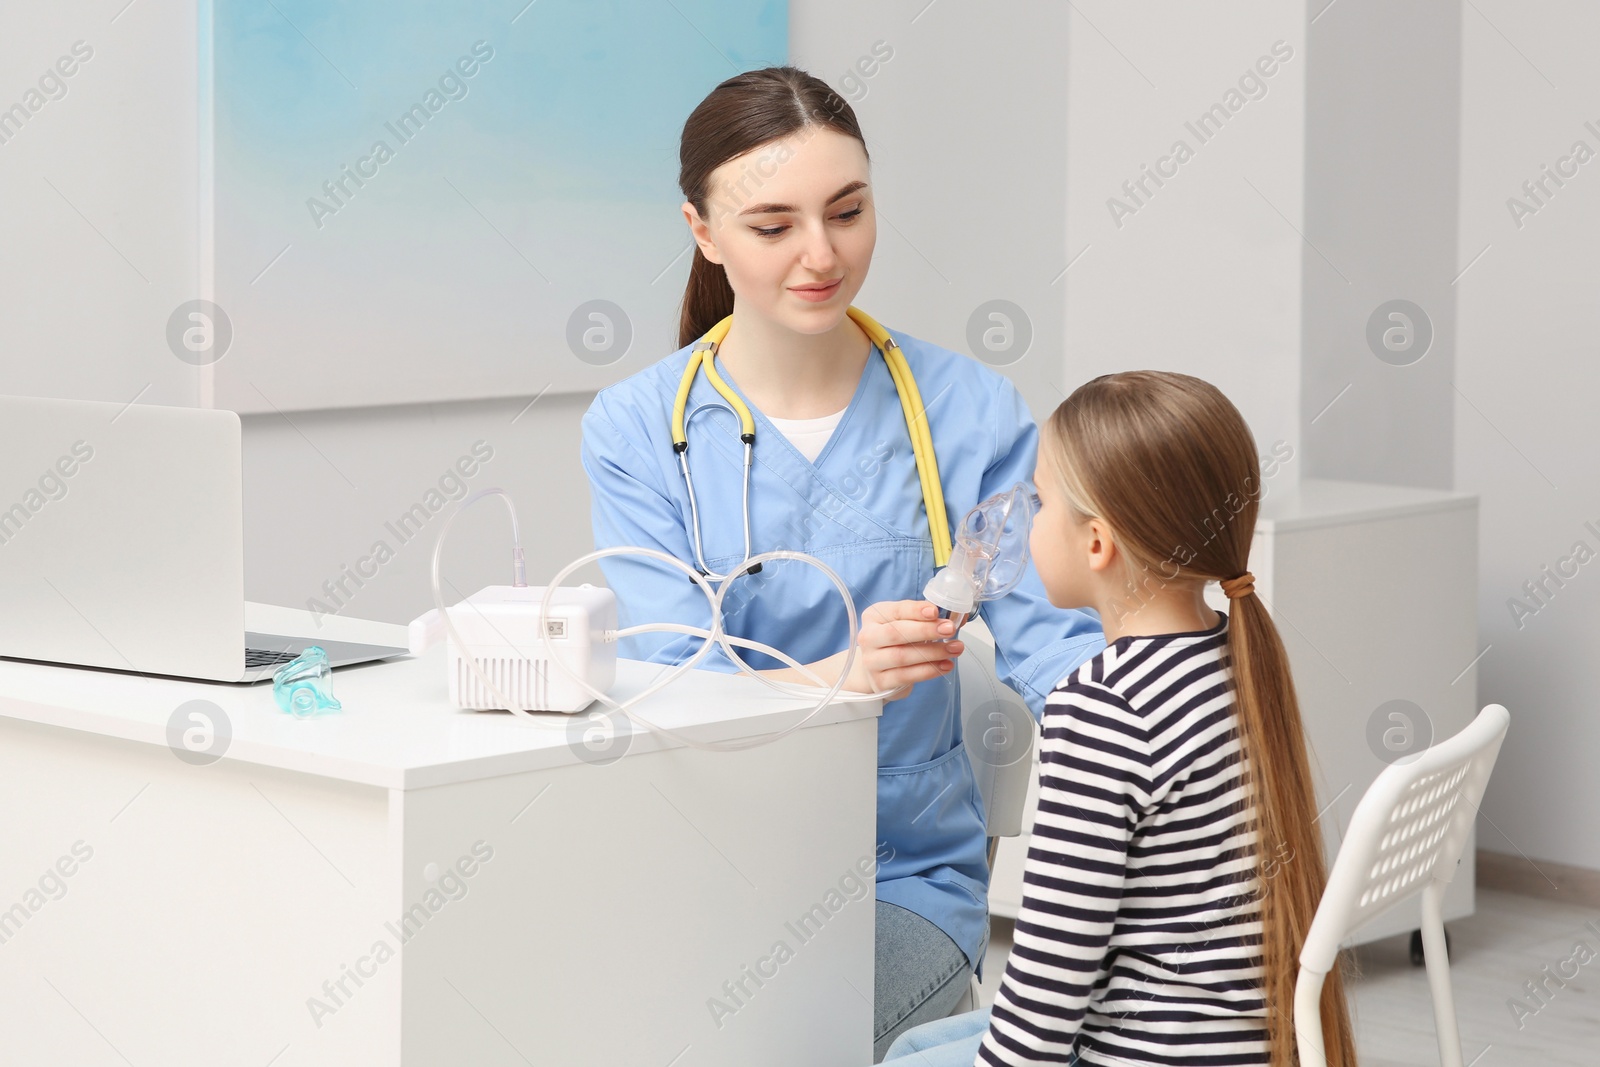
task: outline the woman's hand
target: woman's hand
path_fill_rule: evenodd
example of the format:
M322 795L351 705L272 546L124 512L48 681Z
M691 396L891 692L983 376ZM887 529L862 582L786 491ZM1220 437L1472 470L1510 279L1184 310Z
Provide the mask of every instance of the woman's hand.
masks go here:
M865 693L895 690L886 700L903 698L914 683L950 673L964 647L960 640L945 640L956 631L952 620L938 618L938 609L927 601L906 600L872 604L862 613L857 655L844 689Z

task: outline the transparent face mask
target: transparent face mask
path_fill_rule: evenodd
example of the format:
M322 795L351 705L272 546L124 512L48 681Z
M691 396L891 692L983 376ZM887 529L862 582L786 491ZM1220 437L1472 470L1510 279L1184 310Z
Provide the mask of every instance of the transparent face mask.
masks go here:
M986 499L966 514L959 526L948 565L934 575L924 590L924 597L963 623L981 602L997 599L1013 591L1027 570L1031 523L1038 506L1036 494L1024 483L1018 483L1010 489Z

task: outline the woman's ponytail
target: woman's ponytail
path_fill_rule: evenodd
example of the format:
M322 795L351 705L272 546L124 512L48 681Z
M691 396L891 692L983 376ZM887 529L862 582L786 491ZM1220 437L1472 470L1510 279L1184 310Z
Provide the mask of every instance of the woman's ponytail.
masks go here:
M696 245L683 302L677 343L679 348L692 343L733 311L734 295L723 265L708 261Z

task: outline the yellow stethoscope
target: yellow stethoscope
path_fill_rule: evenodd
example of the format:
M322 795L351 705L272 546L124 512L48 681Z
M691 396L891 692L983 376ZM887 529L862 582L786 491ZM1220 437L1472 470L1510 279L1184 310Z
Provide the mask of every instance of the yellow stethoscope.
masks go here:
M727 576L713 573L705 563L697 501L688 464L685 413L689 392L701 367L709 381L740 419L744 456L743 492L744 562L751 557L749 491L756 425L748 407L717 372L713 359L732 322L731 314L707 331L695 344L677 391L672 418L673 445L687 486L696 559L700 571L712 580L721 581ZM924 405L905 357L886 329L853 305L846 310L882 354L897 391L908 428L929 524L936 568L947 564L951 553L951 541L939 474Z

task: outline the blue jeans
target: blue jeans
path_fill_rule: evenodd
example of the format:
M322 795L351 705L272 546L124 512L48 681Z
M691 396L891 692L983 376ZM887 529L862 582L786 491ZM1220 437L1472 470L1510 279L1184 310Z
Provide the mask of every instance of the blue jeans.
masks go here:
M973 1067L983 1038L989 1028L990 1008L985 1008L927 1023L905 1032L890 1047L883 1062L903 1060L903 1067ZM1067 1067L1080 1064L1076 1048L1069 1058Z
M902 1033L921 1024L944 1019L960 1000L969 984L973 970L963 951L937 925L914 912L880 900L875 905L874 1063L878 1062Z
M889 1048L883 1062L904 1060L904 1067L973 1067L983 1036L988 1031L990 1010L985 1008L932 1021L904 1032Z

